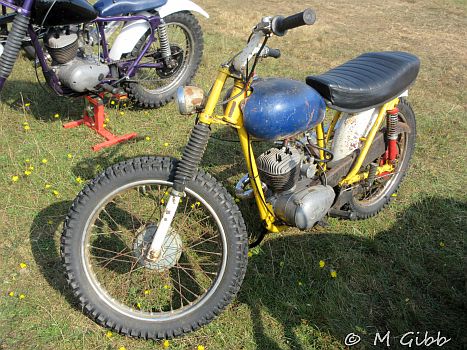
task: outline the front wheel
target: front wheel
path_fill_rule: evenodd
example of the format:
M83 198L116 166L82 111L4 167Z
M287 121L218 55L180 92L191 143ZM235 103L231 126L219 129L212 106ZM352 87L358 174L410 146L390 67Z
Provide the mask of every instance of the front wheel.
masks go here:
M156 108L164 105L174 98L178 87L188 85L195 74L201 61L203 50L203 37L201 28L196 18L190 12L177 12L163 18L166 26L168 40L171 51L171 56L169 61L163 58L161 49L160 40L152 44L147 53L140 62L142 64L150 64L159 63L163 65L159 68L140 68L132 79L137 82L128 84L127 89L131 98L143 107ZM136 45L130 56L136 57L141 53L151 32L148 31Z
M246 271L247 259L247 233L241 213L226 190L209 175L200 170L188 184L168 234L162 245L162 253L157 261L147 259L145 253L156 231L171 189L176 161L168 158L151 158L145 157L131 160L112 166L85 187L75 200L65 221L61 244L62 257L69 283L85 311L97 322L124 334L136 337L158 339L169 338L190 332L211 321L229 304L239 289Z

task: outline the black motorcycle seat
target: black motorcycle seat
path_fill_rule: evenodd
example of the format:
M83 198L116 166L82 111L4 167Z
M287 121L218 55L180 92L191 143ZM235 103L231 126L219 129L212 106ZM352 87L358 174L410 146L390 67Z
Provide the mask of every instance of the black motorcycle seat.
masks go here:
M155 9L166 4L168 0L100 0L94 4L94 8L99 12L99 16L104 17L120 16L120 15Z
M350 112L356 112L375 107L387 102L401 95L415 80L419 72L420 62L416 56L405 52L369 52L361 55L323 74L306 78L306 83L320 93L330 107L339 111Z

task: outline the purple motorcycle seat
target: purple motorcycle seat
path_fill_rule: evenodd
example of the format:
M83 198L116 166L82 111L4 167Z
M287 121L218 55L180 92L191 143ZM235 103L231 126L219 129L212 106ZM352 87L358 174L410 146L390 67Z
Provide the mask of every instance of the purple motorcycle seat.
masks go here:
M100 0L94 4L94 8L98 11L100 17L106 17L119 16L124 14L140 12L141 11L152 10L156 8L160 7L166 4L168 0Z

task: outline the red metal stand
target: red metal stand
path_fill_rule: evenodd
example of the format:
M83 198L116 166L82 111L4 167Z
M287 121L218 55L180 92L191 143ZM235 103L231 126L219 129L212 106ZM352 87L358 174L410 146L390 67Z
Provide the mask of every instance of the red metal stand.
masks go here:
M64 124L63 128L73 128L83 124L96 131L100 135L104 137L107 141L92 146L92 151L97 151L103 148L111 146L131 139L137 136L137 133L131 133L120 136L116 136L104 128L105 115L104 108L103 94L90 96L85 96L86 104L83 116L83 119L76 121ZM119 99L124 99L125 95L115 95Z

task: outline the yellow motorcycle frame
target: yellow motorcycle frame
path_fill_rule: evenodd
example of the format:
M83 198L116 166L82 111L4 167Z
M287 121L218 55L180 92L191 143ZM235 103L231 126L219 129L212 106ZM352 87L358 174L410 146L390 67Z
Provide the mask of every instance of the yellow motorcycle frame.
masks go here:
M240 142L247 166L251 185L259 212L260 217L267 231L272 232L278 232L286 227L277 224L278 220L275 215L272 206L266 201L259 176L252 145L252 141L244 126L241 105L248 96L250 81L246 83L238 77L230 74L228 67L222 66L219 71L206 103L204 110L199 116L199 122L209 125L214 124L219 124L231 126L237 130ZM397 98L383 105L382 106L374 123L367 135L361 139L363 146L357 159L350 171L338 184L342 187L346 187L368 178L368 172L361 171L361 167L377 132L381 127L385 119L386 112L395 108L399 102ZM326 133L322 122L315 126L317 141L317 145L322 149L327 148L332 138L335 126L343 113L336 111ZM229 77L235 81L224 115L215 115L215 109L221 97L221 93ZM394 171L394 165L388 162L377 167L376 175ZM322 173L326 171L326 153L320 149L319 156Z

